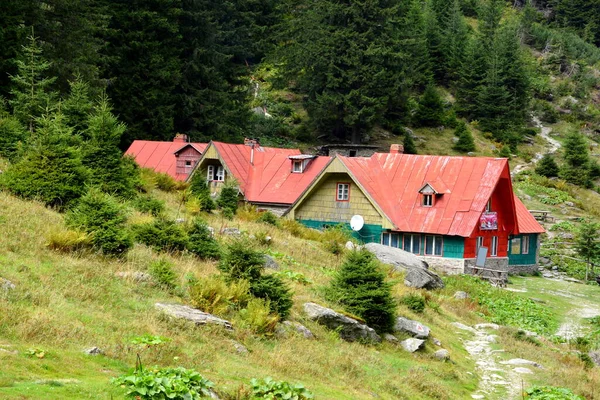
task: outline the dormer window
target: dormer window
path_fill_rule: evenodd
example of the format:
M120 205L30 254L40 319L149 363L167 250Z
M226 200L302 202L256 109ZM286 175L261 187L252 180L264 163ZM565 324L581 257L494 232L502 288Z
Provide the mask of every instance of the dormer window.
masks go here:
M187 167L191 167L192 165L192 161L190 160L186 160L185 162L185 166Z
M425 207L432 207L433 205L433 194L423 194L423 200L422 205Z
M292 163L292 172L295 173L302 173L303 171L303 161L299 160L294 160Z
M223 182L225 179L225 172L223 167L219 166L209 165L207 169L207 179L208 181L212 181Z

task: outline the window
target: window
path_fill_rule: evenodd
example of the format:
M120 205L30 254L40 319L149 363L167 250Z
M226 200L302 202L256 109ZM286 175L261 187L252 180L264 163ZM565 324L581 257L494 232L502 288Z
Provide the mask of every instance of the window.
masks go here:
M385 232L387 233L382 233L382 244L388 246L399 248L403 247L402 246L402 237L400 234L396 233L389 233Z
M528 236L524 236L522 239L522 243L521 254L529 254L530 237Z
M483 247L484 241L484 237L482 236L478 236L476 240L476 246L477 252L481 246L482 247Z
M491 198L487 202L485 211L487 212L491 212L492 208L492 202Z
M389 246L390 244L390 233L382 233L382 239L381 243L384 245Z
M215 168L213 165L209 165L207 169L207 180L210 181L214 181L214 178Z
M216 175L216 179L214 180L222 182L225 180L225 172L223 167L218 165Z
M522 249L522 245L521 238L513 238L511 241L511 254L515 255L517 254L521 254Z
M403 242L404 242L404 247L403 249L408 252L410 252L414 254L420 254L421 237L418 235L405 234Z
M432 207L433 205L433 195L431 194L423 194L423 206L426 207Z
M191 167L192 165L192 161L188 160L185 161L185 166L187 167Z
M349 153L349 157L356 157L357 155L357 151L355 150L350 150Z
M346 183L338 183L337 186L337 193L336 200L339 201L349 201L349 190L350 184Z
M442 256L443 248L443 240L442 236L425 235L425 255Z
M399 244L399 235L397 234L391 234L391 247L395 247L396 248L400 247Z
M292 172L295 173L302 173L303 171L303 163L304 162L295 160L293 161L293 165Z
M498 238L497 236L493 236L492 239L491 251L490 255L494 257L497 256L498 252Z

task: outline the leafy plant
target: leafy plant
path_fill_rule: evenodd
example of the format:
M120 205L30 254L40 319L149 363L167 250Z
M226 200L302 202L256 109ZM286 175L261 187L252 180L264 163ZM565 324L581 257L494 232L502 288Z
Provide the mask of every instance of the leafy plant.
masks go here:
M272 311L272 307L269 300L258 298L254 298L249 300L245 308L244 308L239 311L239 317L244 325L249 328L254 332L258 334L271 334L275 329L279 320L279 316Z
M148 195L143 195L136 198L132 203L135 209L139 211L144 213L148 213L154 216L160 215L165 209L165 205L164 201L159 200Z
M257 220L259 222L260 222L276 226L278 225L278 219L274 214L269 211L268 211L261 213Z
M238 308L245 307L251 297L249 292L250 288L249 282L245 280L239 280L228 283L218 277L209 277L192 283L189 288L189 295L193 306L205 312L218 315L223 315L229 311Z
M424 310L426 305L426 301L424 297L419 294L415 294L411 293L404 296L400 299L400 303L405 305L411 310L416 313L422 313Z
M290 270L285 270L283 271L279 271L273 274L273 275L282 277L288 279L292 281L297 282L303 285L308 285L312 284L312 281L306 277L303 273L297 272Z
M161 345L170 342L172 339L166 337L158 336L147 334L139 336L133 337L130 341L131 344L147 347L151 347Z
M126 396L132 399L140 400L172 399L177 400L193 400L210 397L214 384L200 375L197 371L180 367L176 368L161 368L143 369L140 364L132 374L121 376L113 379L112 383L127 389Z
M338 255L343 253L345 249L345 245L351 238L351 232L348 227L342 224L337 225L326 228L322 235L318 238L322 243L324 248L328 251L334 254Z
M136 241L150 246L157 251L164 251L168 252L179 251L183 251L188 244L188 238L187 234L182 227L173 221L162 218L159 218L152 222L143 224L135 225L132 228Z
M149 270L151 274L160 286L170 290L176 287L176 279L177 277L173 269L173 265L169 261L165 259L159 259L161 260L156 260L151 263Z
M220 247L218 243L214 238L207 224L203 220L196 218L188 232L189 239L187 245L187 249L196 256L202 259L218 259L220 256Z
M275 399L306 400L315 398L313 394L301 384L291 384L285 381L276 381L270 377L263 379L251 379L252 393L256 398L273 400Z
M30 348L26 351L26 355L31 357L35 357L41 359L45 357L46 356L46 352L43 350L39 348Z
M77 230L59 229L58 230L54 229L48 234L47 239L46 246L53 250L63 252L72 252L86 248L92 245L90 236L84 232L81 232Z
M534 386L526 391L526 398L532 400L584 400L584 398L573 393L570 389L558 387L540 386Z

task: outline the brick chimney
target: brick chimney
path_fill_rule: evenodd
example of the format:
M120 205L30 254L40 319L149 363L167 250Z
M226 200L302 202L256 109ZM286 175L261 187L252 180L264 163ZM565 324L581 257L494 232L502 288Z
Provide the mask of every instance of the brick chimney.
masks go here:
M183 134L176 134L176 135L173 140L173 143L186 143L188 142L188 138L187 135Z
M258 139L249 138L245 138L244 141L244 145L253 147L258 146L260 145Z
M404 146L401 144L392 144L390 147L390 154L403 154L404 152Z

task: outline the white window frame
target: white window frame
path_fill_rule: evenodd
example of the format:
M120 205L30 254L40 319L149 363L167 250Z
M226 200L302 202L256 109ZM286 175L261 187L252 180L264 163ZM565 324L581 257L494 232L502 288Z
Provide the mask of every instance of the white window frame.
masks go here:
M225 179L225 171L223 167L224 166L218 166L216 172L215 181L219 182L223 182Z
M498 236L493 236L492 239L491 243L490 256L495 257L497 256L498 252Z
M295 160L293 160L292 165L292 172L295 173L303 173L303 161Z
M530 246L530 236L527 235L522 237L521 246L521 254L529 254Z
M520 254L524 254L522 253L523 249L523 238L519 237L514 237L516 238L511 239L510 244L510 250L512 255ZM514 251L516 246L517 240L518 242L518 251Z
M193 161L191 160L185 160L185 167L192 167L193 165Z
M433 256L443 256L443 237L439 235L425 235L424 255ZM441 250L440 254L436 254L436 243L439 243L437 242L441 242ZM431 240L432 247L431 248L432 253L427 253L427 246L428 240Z
M337 183L336 200L339 201L349 201L350 184L348 183Z
M207 168L207 181L214 181L215 173L215 169L214 165L209 165Z
M426 207L432 207L433 205L433 194L423 194L423 206Z
M479 248L483 247L484 243L484 237L482 236L478 236L476 239L476 249L478 253Z

